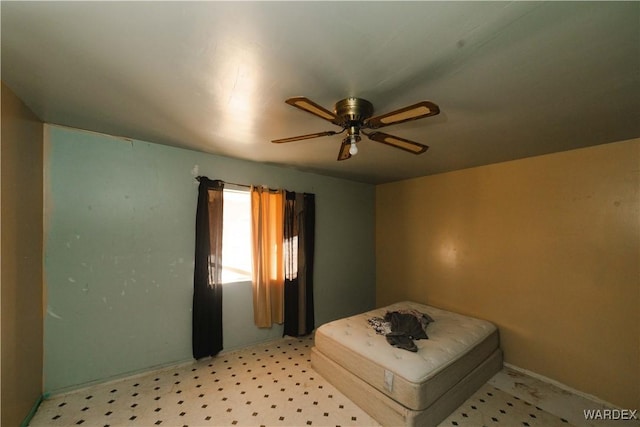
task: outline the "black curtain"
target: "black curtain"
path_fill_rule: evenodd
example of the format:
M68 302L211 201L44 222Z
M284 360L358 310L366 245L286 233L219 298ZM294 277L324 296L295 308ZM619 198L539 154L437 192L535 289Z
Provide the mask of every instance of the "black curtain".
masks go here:
M313 297L313 283L315 220L315 195L306 193L302 194L287 191L285 195L284 226L285 287L284 292L284 335L295 336L303 336L312 332L315 327Z
M192 350L194 359L215 355L222 350L222 286L221 282L222 260L222 228L223 200L222 193L224 185L223 181L216 180L212 181L205 177L199 177L199 188L196 218L196 236L192 322Z

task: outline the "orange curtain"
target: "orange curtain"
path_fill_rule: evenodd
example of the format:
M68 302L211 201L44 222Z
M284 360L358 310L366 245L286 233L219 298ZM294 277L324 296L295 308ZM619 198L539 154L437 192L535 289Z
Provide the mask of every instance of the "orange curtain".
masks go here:
M273 323L283 323L284 317L284 273L283 250L284 197L283 190L271 191L267 188L251 186L253 268L252 274L254 322L259 327L271 327Z

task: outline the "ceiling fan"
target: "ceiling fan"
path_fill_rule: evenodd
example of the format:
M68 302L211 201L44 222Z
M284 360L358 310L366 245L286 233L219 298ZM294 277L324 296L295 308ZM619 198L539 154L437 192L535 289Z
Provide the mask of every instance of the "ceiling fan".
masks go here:
M384 114L372 117L374 109L372 104L368 101L360 98L350 97L336 102L333 113L305 97L293 97L284 101L288 104L326 120L335 125L342 127L342 131L327 131L281 139L272 140L273 143L283 143L339 134L347 131L347 136L343 139L337 159L339 161L348 159L353 155L357 154L358 150L356 145L361 139L361 134L366 135L369 139L395 147L417 155L426 151L429 147L413 141L376 131L379 128L436 115L440 112L439 107L432 102L424 101ZM371 129L373 132L365 132L364 129Z

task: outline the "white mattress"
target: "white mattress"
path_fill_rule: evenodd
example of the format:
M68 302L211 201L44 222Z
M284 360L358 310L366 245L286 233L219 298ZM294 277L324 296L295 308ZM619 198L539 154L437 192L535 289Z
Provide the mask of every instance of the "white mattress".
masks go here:
M422 411L494 352L499 346L497 327L489 322L413 302L403 302L325 324L318 328L315 335L315 345L318 351L398 402L411 409ZM413 309L429 314L435 321L427 327L428 340L415 340L418 349L416 353L392 347L382 335L377 334L367 321L370 317L384 317L386 311Z

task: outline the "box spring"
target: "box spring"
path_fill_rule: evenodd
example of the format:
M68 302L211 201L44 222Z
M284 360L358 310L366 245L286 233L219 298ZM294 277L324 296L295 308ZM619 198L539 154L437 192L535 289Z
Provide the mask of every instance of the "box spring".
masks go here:
M316 332L312 360L315 369L318 363L324 368L334 365L349 373L353 383L367 388L366 394L372 394L383 407L391 408L391 413L399 414L406 410L406 415L397 415L406 420L422 419L417 414L431 407L448 393L461 396L456 387L466 391L469 387L460 385L466 382L475 386L475 379L491 376L501 368L502 359L497 328L489 322L413 302L402 302L322 325ZM367 321L373 317L383 317L386 312L404 309L418 310L431 316L435 321L427 327L428 340L415 340L418 349L416 353L392 347L382 335L377 334ZM468 377L481 366L490 367L490 371L475 372L473 379ZM335 375L329 374L330 383ZM404 409L396 410L398 404ZM442 402L437 407L446 407Z

